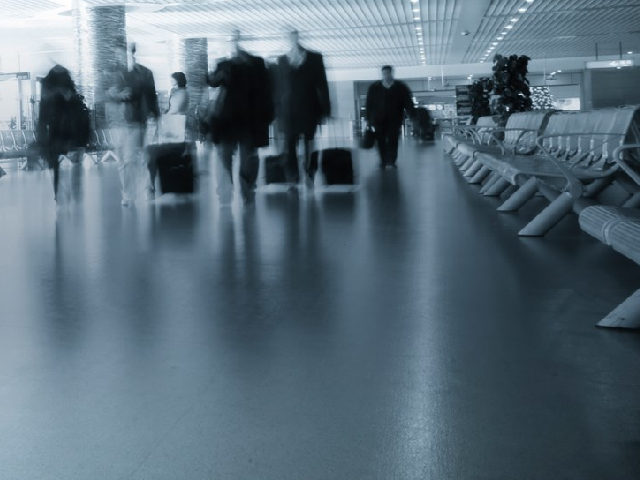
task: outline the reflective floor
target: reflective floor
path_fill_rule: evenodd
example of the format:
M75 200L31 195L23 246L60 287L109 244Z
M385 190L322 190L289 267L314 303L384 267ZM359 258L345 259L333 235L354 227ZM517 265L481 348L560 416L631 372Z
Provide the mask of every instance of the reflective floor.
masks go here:
M255 208L218 208L212 175L202 176L200 194L193 200L160 199L154 204L122 209L114 163L79 169L80 201L56 212L48 172L10 172L0 182L0 479L189 479L576 479L640 479L640 335L594 328L597 321L640 286L640 268L579 231L576 217L567 220L544 239L519 239L516 232L544 205L535 201L518 214L495 213L498 201L480 197L442 155L440 145L420 146L404 143L398 172L377 172L373 152L360 153L360 190L353 193L317 191L314 195L259 191ZM73 172L66 168L64 177L68 188Z

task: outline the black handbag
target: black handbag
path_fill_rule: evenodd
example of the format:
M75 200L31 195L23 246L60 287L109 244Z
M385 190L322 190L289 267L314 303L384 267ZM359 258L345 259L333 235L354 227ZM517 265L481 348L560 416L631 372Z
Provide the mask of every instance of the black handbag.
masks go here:
M375 137L375 132L369 127L367 127L362 138L360 143L360 147L363 149L370 149L374 147L376 138Z

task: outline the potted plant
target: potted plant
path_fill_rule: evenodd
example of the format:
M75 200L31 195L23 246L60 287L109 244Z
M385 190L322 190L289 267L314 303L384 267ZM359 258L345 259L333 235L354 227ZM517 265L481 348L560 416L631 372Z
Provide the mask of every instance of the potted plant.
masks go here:
M494 81L488 77L483 77L473 82L473 83L469 88L469 92L473 121L474 125L476 123L479 117L491 115L490 101L491 93L494 88Z
M525 56L512 55L508 57L500 55L495 55L493 68L494 90L493 94L497 96L495 103L495 113L498 117L499 125L505 126L510 115L516 112L528 111L532 109L531 91L529 86L529 82L527 78L529 57Z

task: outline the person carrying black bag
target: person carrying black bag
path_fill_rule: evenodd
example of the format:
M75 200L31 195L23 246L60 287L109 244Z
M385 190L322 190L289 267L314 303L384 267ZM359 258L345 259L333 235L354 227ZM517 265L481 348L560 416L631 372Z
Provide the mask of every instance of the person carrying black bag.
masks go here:
M60 65L56 64L41 82L41 99L37 131L37 141L40 148L41 155L53 172L54 199L58 203L59 177L59 158L73 150L86 147L90 137L90 115L82 97L78 94L74 83L68 70Z
M371 85L367 95L366 106L367 122L369 127L373 127L380 156L380 165L381 169L392 168L397 168L396 164L398 153L398 144L405 111L413 118L415 110L410 89L405 83L394 79L392 66L386 65L382 67L382 80Z

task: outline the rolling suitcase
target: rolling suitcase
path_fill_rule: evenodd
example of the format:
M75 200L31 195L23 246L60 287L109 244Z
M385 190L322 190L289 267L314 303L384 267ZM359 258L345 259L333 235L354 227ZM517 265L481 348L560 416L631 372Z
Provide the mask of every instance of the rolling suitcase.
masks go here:
M149 145L147 149L150 164L155 161L160 179L160 185L162 193L193 193L195 190L195 176L194 167L195 145L188 143L176 143L170 144Z
M265 158L265 182L267 185L272 184L283 184L287 183L287 178L285 166L285 157L282 153L281 155L270 155Z
M312 152L311 162L316 162L320 161L321 170L325 180L326 185L354 185L353 155L351 150L346 148L330 148Z

